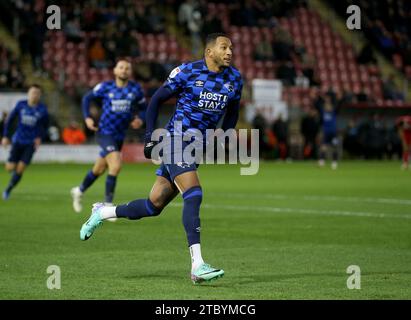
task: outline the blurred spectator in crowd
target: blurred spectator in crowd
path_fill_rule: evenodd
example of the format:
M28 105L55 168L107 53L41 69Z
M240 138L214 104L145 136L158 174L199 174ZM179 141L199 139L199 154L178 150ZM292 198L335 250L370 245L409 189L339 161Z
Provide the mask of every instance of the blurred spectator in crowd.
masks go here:
M291 59L291 54L293 49L292 42L289 35L284 31L278 28L277 30L276 28L275 38L273 42L272 43L272 47L274 55L274 59L277 61L290 61Z
M343 87L340 97L339 97L337 102L339 107L341 107L347 104L353 103L355 98L348 85L346 83Z
M291 86L295 84L295 79L297 75L295 68L292 62L290 61L283 61L285 62L281 62L277 69L276 76L277 74L277 78L281 80L284 86Z
M359 143L359 137L358 128L354 119L350 119L344 134L343 144L343 148L347 151L350 156L355 157L359 156L361 153L361 147Z
M213 14L207 14L204 19L204 23L202 29L202 34L203 40L208 34L222 32L223 29L221 21L216 15L217 14L211 13Z
M300 128L302 136L303 134L304 140L303 153L304 159L316 159L318 154L317 141L318 136L320 128L320 121L319 117L318 112L315 108L309 108L302 118Z
M101 68L105 68L109 65L107 65L106 56L106 51L102 44L101 40L99 38L95 38L91 43L90 48L89 46L88 56L91 66L99 69Z
M147 23L150 29L153 33L161 33L165 32L165 19L163 15L158 9L155 4L147 7L146 17Z
M81 42L83 39L82 35L80 22L79 18L74 18L70 20L65 24L64 31L66 35L67 40L72 42L77 43Z
M25 78L22 72L20 67L20 63L19 59L17 59L13 53L1 44L0 45L0 89L5 88L20 89L24 87L25 83Z
M315 64L315 60L313 56L307 55L304 60L302 66L302 72L304 76L308 79L310 87L311 86L317 86L321 83L318 77L318 73L314 72Z
M357 57L357 62L360 64L377 64L377 61L374 54L371 44L367 43L361 50Z
M362 84L359 90L357 88L356 93L356 98L357 102L361 103L362 102L371 102L372 100L370 96L369 95L368 89L363 85Z
M200 53L201 45L201 33L203 21L203 17L198 2L191 0L187 0L181 4L179 9L178 16L178 20L180 24L185 28L186 34L190 34L191 40L192 53L195 57Z
M30 27L30 53L32 60L32 64L34 69L36 73L40 73L42 67L43 45L45 39L46 29L46 25L44 19L44 14L41 14L36 17L34 24Z
M396 123L388 128L387 127L386 138L387 143L386 146L385 151L388 158L389 159L401 159L403 150L402 143L398 130L397 124Z
M62 138L64 142L65 143L71 145L81 144L85 142L86 138L85 133L80 129L79 124L75 121L71 121L69 126L63 129Z
M258 129L259 137L259 148L261 156L261 157L265 159L272 158L272 151L274 147L275 143L274 138L271 131L267 126L267 123L263 115L259 112L257 112L252 122L252 124L253 128Z
M402 116L398 118L397 117L396 124L398 129L398 133L402 143L402 168L404 169L408 169L409 165L409 157L411 150L411 116Z
M23 88L25 79L21 70L17 62L12 62L10 65L7 75L7 80L8 86L9 88L16 89Z
M260 61L272 61L273 59L273 52L272 47L267 35L265 33L261 41L259 41L255 49L254 54L254 59Z
M274 122L272 126L272 130L277 140L278 144L279 155L280 159L284 160L287 158L288 154L288 122L285 117L284 115L280 115Z
M134 58L140 56L140 50L138 41L136 41L136 36L135 32L123 31L122 32L118 31L115 36L116 45L115 46L116 48L115 57L122 57L129 56ZM115 59L116 58L114 58L113 63Z
M358 127L359 141L364 155L366 159L382 159L385 151L386 141L386 134L384 126L379 115L374 113L370 121L365 121Z
M49 115L49 124L47 133L44 138L43 142L46 143L57 143L61 142L60 127L60 126L57 120L57 117L51 113Z
M395 75L391 74L382 82L383 93L383 97L384 99L395 100L399 100L404 101L404 96L401 92L397 91L396 86L394 80L394 76Z

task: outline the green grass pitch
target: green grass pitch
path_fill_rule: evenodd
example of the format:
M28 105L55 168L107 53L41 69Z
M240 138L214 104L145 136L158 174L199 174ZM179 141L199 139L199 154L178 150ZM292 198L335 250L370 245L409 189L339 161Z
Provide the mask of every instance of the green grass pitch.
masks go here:
M8 202L0 202L0 299L411 299L411 171L401 171L399 162L342 162L337 172L327 168L318 168L314 162L298 163L261 163L258 176L240 176L239 166L225 165L203 166L199 170L204 192L202 212L202 250L205 261L226 271L225 277L206 285L193 286L189 278L190 260L181 219L182 202L180 198L171 203L159 217L135 221L119 220L113 223L106 221L86 243L79 240L79 229L89 215L91 204L102 199L105 179L100 178L85 196L83 213L77 214L72 211L69 189L79 183L90 166L80 165L31 165ZM150 164L125 165L118 179L116 204L146 196L154 180L155 166ZM61 290L49 290L46 285L48 265L59 265L61 272ZM346 268L351 265L358 265L361 270L361 289L348 290ZM3 171L0 175L3 188L10 177Z

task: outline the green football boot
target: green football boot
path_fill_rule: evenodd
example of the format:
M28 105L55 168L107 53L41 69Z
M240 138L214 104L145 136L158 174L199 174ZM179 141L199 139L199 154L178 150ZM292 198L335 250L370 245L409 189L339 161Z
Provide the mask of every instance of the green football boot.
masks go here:
M212 268L209 264L203 263L195 270L191 272L191 279L195 285L203 282L213 281L212 280L222 277L224 275L224 271L220 269Z
M82 226L80 232L80 239L84 241L89 239L92 235L97 227L101 226L103 224L103 220L101 219L100 212L99 214L100 209L104 207L104 203L95 203L92 208L92 212L89 218Z

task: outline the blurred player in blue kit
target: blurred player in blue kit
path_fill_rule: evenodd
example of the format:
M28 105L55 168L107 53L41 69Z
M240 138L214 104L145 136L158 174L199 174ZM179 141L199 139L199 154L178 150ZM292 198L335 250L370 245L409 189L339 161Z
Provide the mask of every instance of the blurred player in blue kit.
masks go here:
M146 135L144 153L147 158L152 158L152 151L157 142L152 140L152 136L159 111L159 107L173 96L177 96L176 109L166 128L174 141L194 128L202 132L204 142L206 129L215 129L223 115L222 130L235 128L238 118L241 94L243 85L241 76L238 70L231 66L233 50L231 41L225 34L217 33L207 36L204 59L197 61L183 64L173 70L163 85L156 92L153 96L148 107L146 117ZM175 161L186 145L183 141L182 150L170 149L171 153L163 155L163 162L156 172L157 176L148 198L135 200L123 205L115 206L107 206L101 203L94 204L90 218L83 225L80 232L80 240L86 240L90 238L97 227L101 225L104 220L112 218L127 218L133 220L149 217L158 216L167 204L173 200L179 192L183 196L183 206L182 219L187 238L192 263L191 270L191 280L195 283L216 279L224 275L224 271L213 267L204 262L201 254L200 239L200 220L199 213L203 194L197 171L198 164ZM172 161L164 161L165 157ZM178 127L177 123L183 124Z
M339 111L338 107L333 105L331 97L327 95L325 95L324 105L318 108L319 113L322 126L322 132L323 136L322 143L320 147L319 166L322 167L325 165L326 154L330 146L332 153L332 158L331 167L334 171L338 166L338 150L339 142L337 134L337 115Z
M29 87L27 100L23 100L19 101L9 115L5 123L4 128L3 137L1 142L4 147L11 143L11 148L9 157L5 165L6 170L11 173L11 178L8 185L2 194L3 200L7 200L10 196L11 191L20 181L25 170L30 163L35 152L40 145L47 132L49 118L47 108L44 104L40 102L41 96L41 86L34 84ZM11 136L11 128L16 118L18 122L16 132Z
M139 84L130 80L132 69L131 64L125 60L119 60L114 69L115 80L103 82L96 85L93 90L87 93L83 98L82 104L83 114L87 128L97 133L97 140L100 146L101 150L100 154L93 167L86 175L80 185L71 189L71 194L73 202L73 209L77 212L82 212L82 206L81 201L83 195L88 188L95 182L98 177L108 170L108 174L106 178L105 193L105 204L111 204L113 200L116 185L117 177L121 169L121 151L127 130L130 125L133 129L137 129L141 127L145 117L146 103L143 91ZM90 114L90 105L93 100L97 101L102 107L102 114L97 127L93 119Z

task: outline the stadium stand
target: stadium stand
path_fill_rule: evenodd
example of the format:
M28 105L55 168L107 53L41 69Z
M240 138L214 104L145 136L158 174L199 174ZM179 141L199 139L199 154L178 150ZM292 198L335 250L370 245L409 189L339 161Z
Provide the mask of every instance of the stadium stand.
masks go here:
M25 78L21 70L20 64L20 60L16 58L12 52L4 46L5 45L0 44L0 89L3 90L9 89L10 90L20 89L24 87L25 83Z
M359 2L366 16L364 33L368 41L362 51L358 52L324 19L308 1L189 1L169 0L158 3L152 1L130 0L122 2L85 0L80 2L39 0L0 3L14 16L0 14L1 21L12 31L17 19L19 44L21 51L30 55L34 69L46 71L50 78L58 84L62 93L74 98L77 104L82 94L97 83L111 77L111 69L117 57L127 57L135 63L135 78L143 84L149 97L162 82L173 67L182 62L198 58L198 49L193 49L198 38L202 39L210 32L225 31L231 38L235 47L234 64L242 73L246 83L242 104L248 103L251 79L279 79L284 83L283 97L289 104L302 110L295 112L297 117L323 99L325 94L332 96L335 103L351 107L377 110L395 107L407 108L406 95L396 86L391 76L384 76L373 54L373 45L382 50L395 66L409 76L411 71L409 60L410 39L408 17L405 13L410 11L406 1L385 1L369 4L365 1ZM44 27L45 9L50 4L60 5L62 13L62 30L48 30ZM377 32L385 34L394 44L389 52L379 45ZM0 85L5 73L3 65L8 64L18 69L9 57L1 60ZM341 1L332 5L341 15L345 14L348 1ZM8 53L0 46L1 57L6 57ZM382 9L385 4L389 10ZM294 132L291 125L290 135ZM5 86L14 88L11 84Z
M391 1L387 0L375 1L369 1L361 0L355 2L362 10L364 32L367 37L387 58L391 60L394 66L399 70L405 73L409 80L411 78L411 45L410 41L411 33L411 16L410 18L411 5L409 1ZM332 5L341 15L345 14L346 8L351 2L346 0L331 3Z

